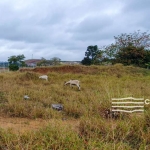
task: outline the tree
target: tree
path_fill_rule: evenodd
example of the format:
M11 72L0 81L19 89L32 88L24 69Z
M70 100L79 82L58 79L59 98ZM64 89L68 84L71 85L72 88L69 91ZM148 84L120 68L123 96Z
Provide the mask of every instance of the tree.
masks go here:
M37 63L38 66L45 66L56 65L60 65L60 63L61 59L57 57L54 57L49 60L46 60L46 59L42 57L40 62Z
M145 64L144 60L146 52L145 54L145 51L143 47L136 47L138 48L134 47L136 46L130 45L129 46L121 48L120 49L116 56L116 61L117 63L121 63L125 65L133 65L141 67Z
M47 59L46 61L46 59L42 57L40 62L37 63L37 66L46 66L50 65L48 61Z
M114 59L115 58L117 46L116 45L112 43L112 44L103 48L105 49L104 52L105 58L108 58L108 60Z
M149 70L150 66L150 51L149 50L145 50L145 58L144 56L145 68L146 66Z
M54 57L50 59L51 64L54 65L60 65L60 63L61 59L57 57Z
M25 58L26 57L22 54L23 55L13 56L9 57L8 60L9 64L9 68L11 71L15 71L19 69L20 66L25 66L25 62L23 61Z
M145 48L149 48L150 46L150 34L149 34L146 32L141 33L139 29L138 31L132 32L134 33L126 34L126 33L116 36L114 36L116 42L115 44L118 48L118 49L123 47L127 47L132 44L133 46L137 48L138 47L143 47L145 50Z
M126 65L130 65L132 64L137 66L144 67L144 65L148 59L146 55L148 55L150 54L146 52L150 46L150 34L149 34L146 32L141 33L140 30L137 31L133 33L127 34L126 33L116 36L114 36L115 40L115 44L111 44L111 45L106 47L105 50L104 49L107 58L113 58L110 60L114 61L115 59L115 63L122 63Z
M89 46L87 47L87 51L85 53L86 58L85 56L84 59L80 62L84 65L86 65L99 64L100 62L100 60L102 56L102 51L99 50L97 45L93 46Z
M80 62L84 65L91 65L92 63L91 59L87 57L83 57L85 58Z

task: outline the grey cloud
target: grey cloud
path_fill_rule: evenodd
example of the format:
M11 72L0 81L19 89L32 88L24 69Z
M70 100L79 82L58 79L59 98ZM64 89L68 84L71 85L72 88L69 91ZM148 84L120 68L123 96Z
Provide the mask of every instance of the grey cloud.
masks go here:
M106 1L102 0L75 0L77 1L69 0L28 0L24 1L16 0L6 0L0 2L0 60L8 59L8 56L20 54L24 54L28 60L34 54L34 58L39 58L43 57L47 58L58 57L65 60L81 60L84 56L86 50L89 45L97 45L100 47L104 45L111 44L114 39L113 37L118 35L122 33L128 33L133 32L137 30L148 31L150 23L148 22L149 8L149 0L141 1L143 0L130 0L124 1L116 0L112 1L110 0Z
M106 17L100 16L96 16L94 17L90 17L85 19L79 24L72 29L71 29L67 32L72 32L72 37L74 40L85 41L97 42L101 40L108 39L112 39L114 35L112 34L114 34L113 29L114 31L114 21L110 18L107 15Z
M95 16L91 16L86 18L79 24L78 25L75 30L75 31L85 33L85 34L87 33L94 32L98 32L103 29L107 26L107 27L111 26L111 22L112 22L111 18L101 16L97 16L97 15Z
M0 30L0 38L3 39L14 41L23 41L32 43L37 42L43 42L47 37L48 36L43 34L45 33L41 32L43 31L35 27L27 27L29 26L25 27L23 26L16 28L16 27L12 25L12 27L8 27L6 26L2 27L2 30Z
M134 0L130 1L132 0L127 0L127 2L125 6L127 7L124 7L124 11L129 12L136 12L134 13L138 12L137 13L141 12L142 14L142 12L145 13L145 10L146 12L150 10L149 9L150 1L148 0L146 0L142 1L144 0L140 0L136 1L138 0Z

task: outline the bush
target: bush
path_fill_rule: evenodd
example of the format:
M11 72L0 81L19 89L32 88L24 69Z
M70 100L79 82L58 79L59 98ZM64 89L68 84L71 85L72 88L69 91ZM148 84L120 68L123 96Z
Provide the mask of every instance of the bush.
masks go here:
M10 72L11 71L15 71L19 70L19 69L18 65L14 64L10 64L9 67Z

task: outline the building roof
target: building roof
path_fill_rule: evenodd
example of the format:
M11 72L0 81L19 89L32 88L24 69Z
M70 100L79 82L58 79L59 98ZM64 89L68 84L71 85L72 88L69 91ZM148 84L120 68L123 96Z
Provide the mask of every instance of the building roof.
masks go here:
M30 59L23 61L27 64L32 64L30 63L34 64L32 63L36 64L42 60L40 59Z

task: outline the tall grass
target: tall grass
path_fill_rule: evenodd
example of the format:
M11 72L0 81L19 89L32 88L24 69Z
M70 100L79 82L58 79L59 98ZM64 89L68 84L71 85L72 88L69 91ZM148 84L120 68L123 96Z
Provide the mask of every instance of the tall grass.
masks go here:
M92 150L105 150L103 149L112 150L112 149L117 150L147 149L146 150L150 149L150 106L145 106L145 115L130 115L127 117L115 120L104 118L104 110L111 108L111 98L128 97L128 96L139 97L143 97L146 99L150 99L150 83L149 85L150 77L150 71L145 69L136 68L131 66L125 67L119 64L114 66L93 66L87 67L83 66L51 67L49 71L45 69L49 78L49 81L42 80L37 77L41 74L39 67L32 71L19 72L8 72L0 74L0 105L1 117L22 117L30 119L42 118L43 119L55 119L56 121L55 126L50 124L38 131L16 134L11 130L0 129L0 149L29 149L45 149L62 150L66 149L71 150L87 149ZM81 91L79 91L77 87L64 86L64 82L71 79L78 79L81 83ZM76 130L72 129L69 125L64 127L64 119L70 120L75 119L79 122L78 128ZM64 107L63 111L56 111L51 108L51 104L62 104ZM28 95L31 99L27 100L23 99L24 95Z

